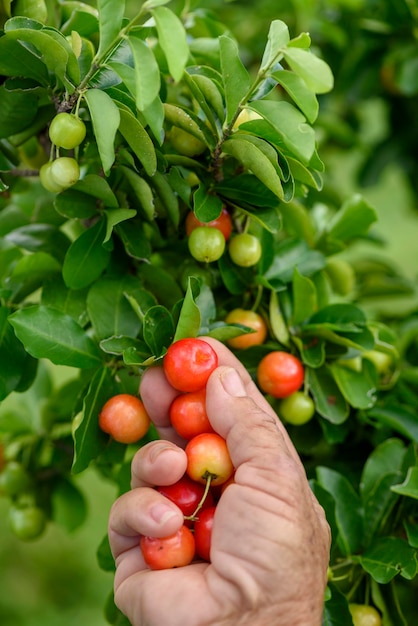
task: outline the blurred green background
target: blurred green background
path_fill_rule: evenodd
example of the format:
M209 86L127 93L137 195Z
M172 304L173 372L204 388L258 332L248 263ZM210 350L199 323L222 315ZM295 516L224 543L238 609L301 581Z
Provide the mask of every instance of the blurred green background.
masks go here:
M50 524L42 538L34 542L25 543L15 539L8 528L7 519L8 503L5 498L0 498L0 622L1 626L73 626L77 624L84 626L103 626L107 623L103 612L105 603L112 588L113 580L111 575L100 570L96 558L97 549L106 532L109 509L115 497L114 487L106 483L91 470L79 477L78 485L86 496L89 511L86 523L78 530L71 534L59 526Z

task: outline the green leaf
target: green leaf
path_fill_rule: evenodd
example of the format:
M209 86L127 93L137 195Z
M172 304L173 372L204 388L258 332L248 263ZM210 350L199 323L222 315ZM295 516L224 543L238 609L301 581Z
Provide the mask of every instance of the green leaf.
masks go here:
M125 8L125 0L98 0L97 5L99 12L99 31L100 35L99 42L99 46L96 57L100 59L105 55L103 54L110 52L111 47L115 45L121 29Z
M333 497L335 501L335 514L337 526L339 531L338 542L341 550L346 556L355 554L361 546L362 538L363 513L360 498L347 478L337 471L327 467L321 466L316 469L318 481L322 487L326 489Z
M387 583L399 574L404 578L411 580L417 575L417 560L416 551L404 540L400 538L391 536L377 538L374 542L358 559L364 570L370 574L376 582L383 584Z
M134 94L137 108L141 111L143 111L152 104L159 94L161 83L159 66L153 53L145 41L136 37L129 37L128 40L133 56L135 73L135 89Z
M29 126L35 120L38 110L38 96L26 90L18 91L9 91L4 83L0 88L0 109L1 113L0 120L0 138L5 138L20 132Z
M61 82L73 91L75 85L70 83L67 77L67 65L69 57L69 53L64 44L54 38L53 34L46 29L38 30L27 28L12 28L13 23L13 19L7 22L7 38L14 39L23 42L32 46L38 51L43 61L51 74L56 75Z
M106 234L103 243L105 243L110 240L115 226L120 223L124 221L128 220L136 216L136 211L133 209L127 209L119 208L112 210L107 210L105 213L107 227L106 230Z
M315 93L323 94L332 90L334 83L332 72L329 66L326 62L319 58L309 51L295 47L287 47L284 51L284 56L291 69L303 79L308 87Z
M336 585L328 584L328 588L331 592L331 596L324 604L324 608L322 626L353 626L351 614L349 611L347 598L338 588Z
M277 243L275 247L275 254L273 262L265 274L265 277L269 280L275 279L287 283L292 282L295 267L303 276L310 276L319 270L324 268L326 263L325 257L319 252L310 248L305 240L295 240L290 238Z
M89 89L84 93L84 97L88 106L92 121L94 134L96 138L99 154L106 177L109 173L110 169L114 162L115 158L114 144L116 133L120 124L120 114L117 106L110 96L100 89Z
M317 369L308 369L307 382L315 400L315 404L317 412L333 424L342 424L347 418L349 414L349 407L347 402L341 393L328 367L324 366Z
M65 191L58 196L60 198L70 191L82 192L84 194L102 202L104 206L111 208L117 208L119 205L118 200L108 182L101 176L93 174L88 174L85 176L69 189Z
M87 517L87 503L81 491L71 482L65 478L61 478L54 486L52 494L52 513L54 521L61 526L68 532L72 532L81 526L85 521Z
M353 370L335 363L330 366L330 370L341 392L349 404L355 408L362 409L367 409L372 407L376 400L376 394L377 390L372 377L368 376L368 371L365 367L359 372Z
M89 466L90 462L98 457L105 445L106 439L99 427L98 420L98 416L101 409L107 400L118 392L110 370L107 366L97 370L92 378L84 398L82 412L76 417L73 431L74 447L74 456L72 468L72 473L76 474L81 472Z
M119 171L123 172L123 173L132 189L136 198L139 202L145 216L148 221L152 221L155 216L155 212L154 197L150 186L136 171L124 166L119 166Z
M294 73L283 69L272 73L272 77L284 88L290 97L311 124L313 124L318 116L319 108L318 100L313 92L309 89L304 80Z
M10 311L7 307L1 306L0 309L0 362L7 365L0 368L0 400L2 400L10 394L18 385L22 376L25 361L27 356L22 344L17 338L9 322L8 318Z
M214 186L214 190L220 195L234 201L241 206L252 205L256 207L267 207L268 211L265 211L269 214L274 213L268 209L277 209L279 203L277 198L264 184L251 174L246 173L244 174L239 174L228 180L224 180L218 183ZM279 212L275 211L275 219L277 222Z
M44 62L40 59L32 52L18 41L7 36L2 36L0 39L0 74L4 76L21 76L34 79L42 85L45 86L49 84L48 70Z
M145 286L152 292L160 304L162 304L168 308L172 308L175 304L183 298L183 292L172 276L167 270L148 263L143 263L140 268L140 276L144 282Z
M151 180L155 190L165 209L166 210L170 220L176 228L178 226L180 218L179 201L177 196L174 192L166 176L157 170Z
M273 289L271 292L269 306L269 319L271 327L272 332L275 338L281 343L286 346L288 346L290 337L289 333L283 314L281 310L280 303L276 292Z
M170 313L164 306L157 305L148 309L144 317L143 328L143 333L144 339L154 357L159 357L163 355L173 340L175 332L174 323Z
M70 219L88 219L94 216L97 212L97 200L92 196L77 190L75 185L56 195L54 206L59 214Z
M293 324L297 325L302 323L314 313L317 309L317 302L316 289L314 283L308 278L302 275L297 267L295 267L292 284L293 288L293 317L292 315Z
M418 423L416 417L416 411L411 407L387 402L384 407L382 406L373 407L367 414L368 418L390 428L413 441L418 443Z
M303 164L308 165L314 153L316 145L316 140L314 130L306 122L304 115L290 103L279 101L265 100L250 103L249 107L261 115L265 121L261 120L252 122L255 132L278 147L278 149L288 151L301 161Z
M418 499L418 467L416 466L408 468L407 474L404 481L400 484L394 485L391 487L392 491L398 494L416 499Z
M196 216L200 221L209 222L217 218L221 214L223 203L219 197L213 194L208 192L207 188L204 185L200 184L193 195L193 205Z
M235 135L231 138L224 142L222 148L224 153L231 155L239 161L246 169L250 171L269 189L280 199L284 200L284 195L281 181L276 169L269 159L258 147L241 135Z
M73 318L54 309L41 305L35 305L20 310L13 314L9 318L17 336L31 355L37 358L45 358L58 365L66 365L83 369L97 367L101 361L100 353L98 347Z
M87 320L86 303L87 289L72 290L67 288L61 277L55 276L44 283L42 291L41 303L47 307L55 308L63 313L72 317L81 326L85 325Z
M169 70L175 81L179 81L182 77L189 55L189 48L187 42L185 29L181 21L172 11L165 7L158 7L151 10L152 14L155 19L159 43L165 55Z
M395 472L401 471L406 452L405 444L399 439L395 438L390 438L378 445L370 454L363 468L360 483L360 492L364 501L366 501L379 478L386 475Z
M290 39L288 26L282 20L273 20L270 25L267 43L263 55L260 67L260 72L264 72L277 63L283 55L284 49L287 45Z
M391 487L400 479L401 474L395 471L378 478L371 492L369 492L367 500L364 501L364 545L368 545L373 537L381 534L386 525L388 520L398 501L399 496L391 491Z
M149 176L153 176L157 167L157 159L153 142L144 128L133 114L128 110L119 107L120 119L119 129L124 138L134 153L138 158Z
M143 224L138 220L131 220L128 222L123 222L118 224L115 228L116 233L123 243L126 254L136 259L142 260L150 258L151 253L151 248L150 243L144 231Z
M141 321L133 310L125 296L126 291L139 297L143 291L137 285L137 281L130 277L122 278L103 277L93 284L88 293L87 302L88 313L96 335L99 340L114 336L119 336L124 335L132 337L136 337L141 327Z
M371 224L377 221L377 214L375 209L365 200L358 193L344 202L341 208L330 221L327 227L327 234L331 239L347 242L353 239L367 235Z
M239 111L241 105L245 104L244 99L250 87L250 78L247 70L240 59L238 47L234 40L224 34L219 37L222 78L224 87L226 106L226 124L230 124Z
M65 257L62 274L66 285L72 289L79 289L87 286L100 276L109 263L110 257L110 250L104 247L103 244L106 232L106 224L105 220L100 220L81 234L71 245Z
M196 299L200 292L198 282L195 278L189 278L186 293L181 308L173 341L176 341L183 338L194 337L198 335L201 324L201 317L199 307L197 306Z

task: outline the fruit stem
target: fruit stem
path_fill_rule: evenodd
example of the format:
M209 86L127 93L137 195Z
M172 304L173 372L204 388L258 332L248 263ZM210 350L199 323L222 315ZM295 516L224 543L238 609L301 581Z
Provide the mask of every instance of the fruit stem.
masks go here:
M207 472L205 476L206 480L205 489L201 499L192 515L190 516L185 516L185 519L191 521L196 521L198 512L200 511L203 506L209 492L212 480L217 476L208 472Z

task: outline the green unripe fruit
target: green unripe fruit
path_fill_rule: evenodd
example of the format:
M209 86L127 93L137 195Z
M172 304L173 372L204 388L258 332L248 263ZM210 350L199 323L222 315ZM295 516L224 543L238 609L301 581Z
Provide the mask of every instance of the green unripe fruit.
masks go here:
M206 150L206 146L203 142L193 135L178 127L174 126L169 133L169 140L172 145L179 154L190 157L196 156L201 154Z
M207 263L216 261L221 257L225 249L225 238L221 231L215 228L210 228L202 226L193 230L188 239L188 244L191 255L198 261Z
M60 157L52 162L50 170L51 177L53 182L65 189L73 185L79 180L80 172L78 163L74 158L68 157Z
M23 466L19 463L15 461L10 461L3 470L0 475L0 493L12 497L21 493L29 487L31 481L29 475Z
M48 14L46 5L44 0L15 0L12 4L12 8L13 16L21 16L36 20L44 24L47 20Z
M354 626L381 626L382 622L380 615L376 609L373 606L351 603L350 602L349 608Z
M346 260L339 258L328 258L325 270L326 270L332 289L339 295L346 296L353 291L355 284L355 273L351 265Z
M16 537L24 541L30 541L36 539L44 532L46 525L46 516L44 511L37 506L33 505L22 508L11 506L9 513L9 521L11 530Z
M255 236L248 233L241 233L232 238L229 244L229 253L232 261L237 265L243 267L250 267L256 264L261 259L262 249L259 239Z
M63 112L56 115L51 122L49 129L49 136L52 143L59 148L72 149L80 145L86 136L86 127L83 121L73 114Z
M279 405L278 412L280 417L286 422L293 425L302 425L311 420L315 412L315 406L312 398L301 391L297 391L282 400Z
M58 193L63 191L63 186L56 183L52 176L51 170L52 166L52 161L49 161L40 167L39 173L40 181L43 187L47 190L53 193Z

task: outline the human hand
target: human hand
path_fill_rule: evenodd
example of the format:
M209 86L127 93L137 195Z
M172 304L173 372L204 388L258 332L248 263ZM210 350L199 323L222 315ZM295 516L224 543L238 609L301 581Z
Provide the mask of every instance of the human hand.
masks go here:
M160 367L145 372L141 386L141 395L150 416L164 440L152 442L139 450L132 463L132 490L119 498L112 508L109 523L109 539L117 568L115 576L115 601L134 626L239 626L319 626L322 622L323 599L329 554L330 535L323 511L311 491L302 465L285 429L242 365L224 345L205 337L217 351L220 365L211 376L207 385L207 410L212 426L226 441L235 469L235 480L224 492L217 506L212 534L211 563L196 562L178 569L149 571L139 548L139 535L162 537L174 533L183 524L183 516L176 506L152 487L174 483L185 473L186 459L182 444L169 424L168 409L177 392L167 382Z

